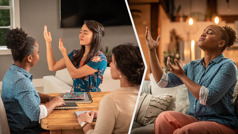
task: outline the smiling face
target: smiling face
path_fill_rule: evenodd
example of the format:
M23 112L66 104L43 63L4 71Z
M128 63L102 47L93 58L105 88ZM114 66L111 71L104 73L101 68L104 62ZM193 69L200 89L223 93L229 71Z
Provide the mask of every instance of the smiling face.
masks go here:
M198 45L202 50L207 51L216 51L221 50L221 44L225 41L221 39L222 36L222 32L219 26L214 25L210 25L206 27L199 39Z
M81 46L82 45L91 45L91 44L93 37L93 32L89 29L88 28L86 25L87 24L84 24L81 29L79 36Z

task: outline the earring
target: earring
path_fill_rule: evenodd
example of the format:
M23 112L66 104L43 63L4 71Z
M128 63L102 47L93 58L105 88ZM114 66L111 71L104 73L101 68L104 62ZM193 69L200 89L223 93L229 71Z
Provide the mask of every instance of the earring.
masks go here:
M119 74L119 78L121 78L121 74Z

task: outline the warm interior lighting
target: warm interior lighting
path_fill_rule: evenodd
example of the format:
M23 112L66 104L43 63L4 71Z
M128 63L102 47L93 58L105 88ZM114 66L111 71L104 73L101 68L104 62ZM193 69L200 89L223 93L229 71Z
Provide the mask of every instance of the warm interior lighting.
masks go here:
M217 15L214 19L215 24L218 24L220 21L220 19Z
M192 40L191 43L191 60L195 60L195 40Z
M193 25L194 21L192 17L190 17L188 21L189 25Z

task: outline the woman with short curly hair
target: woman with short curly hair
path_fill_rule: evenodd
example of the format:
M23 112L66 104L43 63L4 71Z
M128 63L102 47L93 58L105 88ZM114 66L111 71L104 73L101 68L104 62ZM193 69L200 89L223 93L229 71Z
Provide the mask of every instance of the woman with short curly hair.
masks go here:
M99 134L124 133L126 134L128 133L131 120L136 102L140 85L144 71L144 65L140 51L138 46L134 46L130 44L123 44L116 47L112 49L112 62L110 63L111 71L111 78L120 80L120 88L115 90L103 97L101 101L99 106L99 110L98 114L94 112L79 115L78 120L79 124L83 127L84 132L88 134L92 133ZM96 125L94 131L91 125L92 121L95 117L97 118Z
M153 76L160 87L174 87L183 84L185 84L188 90L190 106L187 114L183 114L175 111L166 111L160 114L157 118L154 125L155 131L156 134L173 134L171 133L186 134L234 134L234 129L238 129L238 120L235 111L233 101L233 94L236 82L237 82L237 70L235 62L227 58L222 54L225 49L233 45L236 40L236 32L231 28L227 26L223 27L216 25L208 25L205 29L199 39L198 45L204 52L206 56L200 60L191 61L182 68L177 60L175 59L176 66L172 66L168 57L167 63L170 73L168 74L163 72L157 58L155 51L159 43L159 36L156 41L153 40L147 27L146 37L146 41L150 51L150 60Z
M59 97L52 97L48 95L37 92L32 82L32 74L30 74L30 69L38 63L39 57L39 47L38 43L34 38L30 37L21 29L11 29L7 35L7 48L11 50L14 62L14 63L6 73L3 79L2 86L2 92L1 96L5 107L9 126L11 134L35 134L40 132L41 128L39 122L43 118L44 118L53 111L55 107L65 104L64 103L63 99ZM39 104L43 102L46 104Z

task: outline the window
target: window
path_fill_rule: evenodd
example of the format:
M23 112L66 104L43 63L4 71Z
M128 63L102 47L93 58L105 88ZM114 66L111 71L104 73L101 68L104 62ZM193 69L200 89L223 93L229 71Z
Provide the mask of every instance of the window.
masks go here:
M10 50L6 48L6 40L5 36L8 31L13 28L15 28L20 26L19 15L19 0L0 0L0 55L10 54Z

